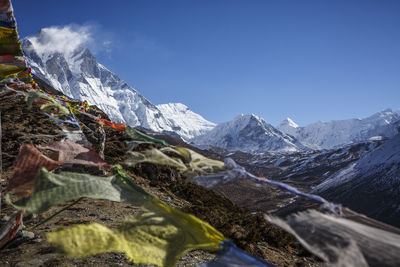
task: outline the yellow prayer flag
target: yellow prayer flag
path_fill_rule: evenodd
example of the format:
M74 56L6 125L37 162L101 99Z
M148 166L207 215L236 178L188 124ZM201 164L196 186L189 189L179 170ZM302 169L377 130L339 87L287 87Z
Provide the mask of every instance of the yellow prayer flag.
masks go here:
M187 214L168 206L158 200L154 199L151 209L156 211L142 213L126 220L122 226L115 230L112 230L102 225L95 223L88 225L79 225L69 229L47 234L48 240L61 252L72 257L83 257L101 253L113 251L118 252L125 252L128 259L136 264L154 264L158 266L173 266L182 254L193 249L197 249L218 250L220 242L227 239L207 223L202 221L194 216Z

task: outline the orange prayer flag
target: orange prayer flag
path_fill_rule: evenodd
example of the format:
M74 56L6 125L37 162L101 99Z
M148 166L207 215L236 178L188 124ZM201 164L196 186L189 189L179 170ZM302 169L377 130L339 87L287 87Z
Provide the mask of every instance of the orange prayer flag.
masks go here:
M117 130L124 131L126 129L126 125L122 123L118 123L114 122L112 123L109 121L105 119L100 118L98 119L97 120L97 121L103 124L105 124Z

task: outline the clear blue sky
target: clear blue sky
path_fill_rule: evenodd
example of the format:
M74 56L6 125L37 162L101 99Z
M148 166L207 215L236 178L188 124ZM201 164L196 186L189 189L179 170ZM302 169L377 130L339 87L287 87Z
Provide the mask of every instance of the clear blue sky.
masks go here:
M400 0L394 0L311 0L225 0L167 0L106 0L40 0L34 1L14 0L13 3L21 37L34 34L44 27L69 25L92 25L95 40L92 44L97 60L138 90L153 103L182 102L207 119L216 122L228 121L238 114L258 114L274 125L289 116L301 126L319 120L325 121L355 117L365 117L386 108L400 109Z

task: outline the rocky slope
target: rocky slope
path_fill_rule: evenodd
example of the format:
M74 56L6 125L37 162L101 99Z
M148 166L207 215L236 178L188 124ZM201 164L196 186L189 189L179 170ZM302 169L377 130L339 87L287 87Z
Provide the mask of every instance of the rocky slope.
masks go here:
M312 192L319 194L333 201L339 202L348 207L372 217L393 225L400 227L400 133L391 139L383 143L380 147L365 155L359 160L336 172L315 188Z

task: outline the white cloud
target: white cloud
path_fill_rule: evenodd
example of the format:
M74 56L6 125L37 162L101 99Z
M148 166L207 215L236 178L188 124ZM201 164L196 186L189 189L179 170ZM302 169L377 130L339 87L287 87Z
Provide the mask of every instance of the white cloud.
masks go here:
M68 25L62 27L58 26L54 26L42 29L39 34L34 36L28 37L35 49L39 54L45 54L59 52L63 53L68 54L72 53L75 49L81 46L86 45L93 40L91 33L91 26L82 26Z
M39 34L28 37L38 54L49 54L57 52L63 53L65 56L71 55L74 50L82 46L87 47L94 53L101 51L105 52L107 54L111 53L111 41L104 35L95 34L101 32L98 25L80 25L70 24L72 25L60 26L54 26L42 29Z

